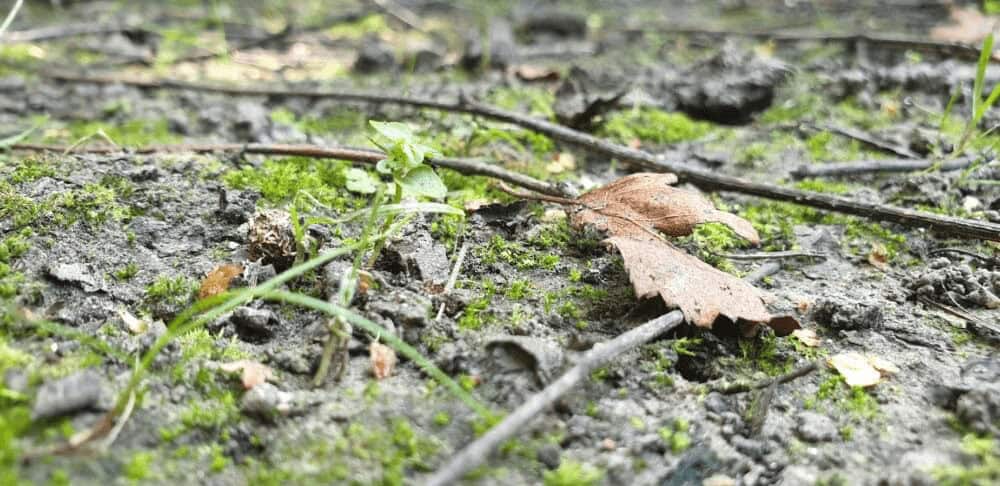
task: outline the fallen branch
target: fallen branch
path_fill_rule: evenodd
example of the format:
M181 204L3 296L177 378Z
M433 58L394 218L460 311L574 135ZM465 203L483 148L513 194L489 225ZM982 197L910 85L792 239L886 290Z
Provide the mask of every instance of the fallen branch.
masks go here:
M503 442L513 437L534 418L589 376L591 372L623 353L649 342L680 326L685 321L681 310L674 310L593 347L571 368L539 392L531 397L496 425L456 454L423 483L428 486L443 486L457 483L463 475L488 459L489 455ZM779 270L781 266L771 261L744 279L752 283Z
M745 253L741 254L735 253L711 253L717 256L735 260L756 260L779 259L804 257L805 258L821 258L826 259L827 255L821 253L792 250L790 251L762 252L754 253Z
M265 144L185 144L149 146L132 149L127 152L136 154L189 153L208 153L231 152L249 154L296 156L344 160L368 164L374 164L385 158L385 154L375 150L338 147L325 147L313 145ZM429 162L436 166L451 169L466 175L481 175L507 182L540 193L556 196L566 196L567 192L554 185L482 161L469 159L435 158ZM117 154L127 151L119 148L105 147L86 148L36 144L15 144L9 147L14 150L55 152L60 153Z
M926 170L934 168L940 171L951 171L964 169L972 165L978 159L971 157L964 157L945 161L902 159L892 159L810 165L802 165L790 172L791 176L797 178L841 176L847 176L861 174L909 172Z
M179 89L242 96L295 97L336 99L341 100L400 105L476 115L514 124L580 147L592 152L628 162L644 170L659 172L671 172L693 184L706 189L740 193L848 214L915 227L927 228L950 236L1000 241L1000 225L988 222L945 216L881 204L854 200L846 197L806 191L774 184L756 182L745 179L662 159L648 152L627 147L547 121L479 103L464 97L456 103L442 102L424 98L343 91L318 91L254 88L246 89L167 80L142 81L103 77L89 77L49 73L42 76L67 82L105 84L120 84L149 89Z

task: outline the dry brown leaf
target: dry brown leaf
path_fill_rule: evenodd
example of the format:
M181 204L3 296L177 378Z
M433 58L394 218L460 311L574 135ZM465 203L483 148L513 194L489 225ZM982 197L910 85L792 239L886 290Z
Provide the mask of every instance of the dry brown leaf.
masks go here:
M867 358L859 353L853 352L838 354L829 358L828 363L840 373L844 378L846 383L850 386L868 387L873 386L879 382L881 378L880 372L871 364Z
M274 379L274 374L272 369L267 366L255 361L249 360L239 360L219 365L219 369L231 373L240 372L242 382L244 389L248 390L267 381Z
M741 320L759 323L771 322L772 317L765 306L761 292L749 284L729 274L722 272L664 241L652 239L643 240L629 237L613 237L606 240L618 249L621 254L638 298L648 298L658 295L669 305L675 305L684 313L686 320L702 327L711 328L717 317L721 314L734 322Z
M373 374L378 381L391 375L394 369L397 359L394 349L374 341L369 346L370 357Z
M952 24L934 27L930 32L931 39L939 41L973 44L981 44L984 39L997 26L997 17L984 15L976 6L961 8L952 6L950 14Z
M607 233L610 237L605 241L618 249L621 254L638 298L648 298L659 295L667 305L679 307L689 322L702 327L711 328L718 317L723 316L747 329L753 329L756 323L767 323L780 335L787 335L800 326L792 317L773 317L767 310L763 293L751 285L729 274L720 271L670 244L657 231L673 236L689 235L699 223L719 222L727 225L736 233L751 242L759 243L759 236L750 223L732 214L718 210L699 194L671 187L678 179L672 174L637 173L623 178L589 192L577 199L583 207L573 214L572 221L575 226L592 226Z
M236 264L224 264L218 266L208 273L202 281L198 296L202 299L216 295L221 293L227 291L233 279L243 273L243 266Z
M619 179L582 195L577 199L586 207L574 215L574 223L579 226L591 225L614 236L639 236L653 234L651 230L656 229L670 236L685 236L692 233L696 225L709 222L717 222L725 224L737 234L754 244L759 244L759 235L749 222L733 214L717 210L712 203L697 193L673 187L677 180L676 175L664 173L637 173Z
M791 335L804 345L808 347L818 347L822 342L814 330L802 328L792 332Z
M560 79L560 72L556 70L547 67L527 64L521 65L513 69L515 75L520 79L524 81L554 81Z

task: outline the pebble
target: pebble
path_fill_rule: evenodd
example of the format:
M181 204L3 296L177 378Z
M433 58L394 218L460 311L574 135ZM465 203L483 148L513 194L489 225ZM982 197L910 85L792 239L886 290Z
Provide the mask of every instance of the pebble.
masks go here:
M797 416L798 423L795 430L798 436L805 441L810 442L821 442L834 440L838 434L835 422L827 416L812 412L803 412Z
M234 324L237 333L241 339L251 342L257 342L266 341L274 337L274 329L280 322L278 316L272 311L268 309L258 309L246 306L242 306L234 310L229 320Z
M34 403L31 416L33 420L41 420L66 415L84 409L95 407L100 401L103 385L103 380L97 372L91 369L84 369L61 379L43 384L39 389Z

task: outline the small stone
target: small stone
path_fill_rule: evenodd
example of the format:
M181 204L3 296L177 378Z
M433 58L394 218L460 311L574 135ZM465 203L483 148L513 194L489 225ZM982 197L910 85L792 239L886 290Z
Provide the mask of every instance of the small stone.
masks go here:
M970 213L983 209L983 203L978 199L972 196L966 196L962 202L962 206L965 211Z
M52 418L72 413L80 410L94 407L99 403L103 386L103 380L97 372L91 369L85 369L53 382L47 382L39 388L32 411L32 420L38 420Z
M536 459L550 469L554 469L558 468L561 462L561 450L559 446L555 444L547 443L539 448L536 453Z
M251 342L260 342L270 340L274 335L274 329L280 321L277 316L273 311L266 309L258 309L246 306L242 306L234 310L230 320L234 325L237 333L241 339Z
M547 384L555 373L559 371L563 363L563 352L561 347L554 342L540 338L521 336L498 336L488 340L485 346L496 364L505 369L529 369L535 372L541 384Z
M488 40L484 43L484 35L477 29L467 33L465 49L460 64L466 69L473 70L485 67L483 63L488 61L491 67L504 68L511 64L515 55L515 45L513 29L507 20L493 18L489 24L486 34ZM489 48L489 53L484 52Z
M610 438L606 438L602 440L600 445L602 449L609 451L616 450L617 446L616 442Z
M812 412L803 412L797 416L798 423L795 430L799 437L808 442L821 442L834 440L837 436L837 428L835 422L827 416Z
M734 486L737 484L735 479L725 475L719 474L716 474L704 479L701 486Z
M395 55L391 47L375 37L368 37L362 41L361 47L357 57L353 65L353 70L359 73L366 74L389 70L395 67L396 63Z
M370 301L368 305L369 310L382 315L390 319L397 325L411 327L423 327L426 323L431 304L430 300L423 296L407 290L400 289L387 294L379 294L379 299Z
M273 209L259 211L255 214L249 227L248 236L248 253L251 260L260 260L265 265L270 264L278 271L284 271L293 264L296 253L296 247L290 215L284 211Z
M70 264L57 264L51 265L48 269L48 275L58 281L62 282L79 284L82 289L86 292L95 292L101 290L101 285L92 274L85 264L79 263L74 263Z
M268 383L263 383L254 387L244 394L241 403L241 409L244 413L264 419L271 420L278 416L286 416L292 412L294 397L291 393L285 392L279 389L275 385Z

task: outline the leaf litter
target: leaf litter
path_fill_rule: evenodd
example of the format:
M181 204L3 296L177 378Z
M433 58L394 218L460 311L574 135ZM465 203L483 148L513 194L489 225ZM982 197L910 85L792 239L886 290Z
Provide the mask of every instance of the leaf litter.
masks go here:
M733 214L716 209L712 203L697 193L673 187L678 180L675 175L659 173L635 173L581 195L576 201L583 207L572 214L572 223L578 227L591 226L609 235L605 242L617 248L622 256L637 298L642 299L659 295L668 306L675 306L683 312L686 320L700 327L711 328L720 316L740 325L746 333L753 333L757 324L767 323L780 335L786 335L799 327L797 321L787 316L772 316L765 304L765 294L748 283L703 262L673 245L660 234L676 237L690 235L697 225L711 222L722 223L751 244L759 244L761 238L749 222Z

